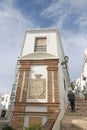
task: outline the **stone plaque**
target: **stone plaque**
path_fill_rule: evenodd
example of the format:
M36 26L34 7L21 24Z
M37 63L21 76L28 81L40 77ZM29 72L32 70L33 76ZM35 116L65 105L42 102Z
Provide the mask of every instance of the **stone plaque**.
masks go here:
M29 89L30 87L29 92L29 98L34 99L45 99L46 97L46 79L43 79L41 78L42 74L36 74L35 76L37 77L35 79L31 79L30 82L30 86Z

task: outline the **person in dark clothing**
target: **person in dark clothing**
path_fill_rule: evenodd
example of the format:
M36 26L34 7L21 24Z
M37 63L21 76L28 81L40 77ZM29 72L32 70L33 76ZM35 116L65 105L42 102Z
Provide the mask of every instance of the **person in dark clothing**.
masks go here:
M71 108L71 112L75 112L75 97L74 93L70 90L68 93L68 99L70 103Z

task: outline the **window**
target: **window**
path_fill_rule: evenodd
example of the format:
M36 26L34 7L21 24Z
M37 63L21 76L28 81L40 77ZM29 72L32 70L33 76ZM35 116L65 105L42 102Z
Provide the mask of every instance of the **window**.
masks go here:
M9 101L8 100L8 96L6 96L5 102Z
M4 101L4 97L2 97L2 101Z
M47 44L47 38L45 37L39 37L41 38L36 38L35 41L35 45L34 52L39 52L37 51L46 52Z
M64 88L66 91L66 83L64 78Z

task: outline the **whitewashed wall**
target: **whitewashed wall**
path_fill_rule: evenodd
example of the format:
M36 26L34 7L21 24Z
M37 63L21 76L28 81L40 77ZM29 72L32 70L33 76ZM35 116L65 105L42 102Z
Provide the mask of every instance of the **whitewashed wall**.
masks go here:
M59 89L58 87L59 92L59 96L60 108L60 112L55 124L54 125L53 129L51 130L59 130L60 128L60 122L63 117L66 110L67 110L68 102L67 94L68 92L68 87L70 87L69 84L69 80L68 83L66 79L68 79L67 70L68 69L63 69L63 65L62 67L61 63L64 59L64 52L63 47L61 42L59 34L58 32L57 34L59 37L57 37L57 40L56 38L58 44L57 45L59 60L58 69L58 83ZM66 86L66 90L65 91L64 84L64 78L66 82L65 81Z
M58 45L60 43L56 43L60 41L58 40L57 42L57 37L55 32L47 33L43 33L31 34L27 32L25 36L24 45L23 46L23 50L21 54L21 56L28 55L26 54L33 53L34 52L34 48L35 40L36 37L47 37L47 53L54 54L52 55L58 56L58 49L57 51Z
M85 89L84 88L85 85L87 89L87 84L86 86L87 81L87 49L85 49L84 52L83 62L82 69L81 73L79 77L76 81L76 85L75 89L77 89L81 91ZM83 78L84 76L86 79L85 81Z
M59 79L58 84L59 82L58 86L59 92L60 110L60 113L56 122L53 128L53 130L59 130L60 125L60 121L64 115L65 112L67 108L68 102L67 96L67 92L68 88L67 88L69 83L66 82L66 91L64 88L64 78L66 81L67 76L66 78L64 73L68 73L66 72L64 72L63 67L61 64L61 63L64 59L64 53L62 45L60 38L59 33L57 30L53 31L50 29L51 30L47 32L47 29L46 32L44 31L41 32L37 30L38 31L34 32L32 31L31 33L27 31L26 35L25 36L24 42L21 54L21 57L28 54L33 53L34 51L35 38L38 37L47 37L47 53L49 53L58 57L59 57L58 72L58 81ZM25 117L25 122L27 119L27 117ZM52 75L53 77L53 72ZM66 69L65 71L67 71ZM54 82L53 80L52 82Z
M1 106L2 104L3 108L7 110L10 102L10 92L9 94L5 93L2 97L5 99L2 101L1 102Z
M60 122L63 117L68 105L67 91L68 87L67 89L68 84L66 82L66 91L64 88L64 83L63 79L67 79L66 78L63 73L63 70L61 64L59 66L59 72L58 76L59 80L58 78L59 82L58 80L59 84L59 89L58 87L59 92L59 96L60 108L60 112L55 124L54 125L53 129L51 130L59 130L60 128Z

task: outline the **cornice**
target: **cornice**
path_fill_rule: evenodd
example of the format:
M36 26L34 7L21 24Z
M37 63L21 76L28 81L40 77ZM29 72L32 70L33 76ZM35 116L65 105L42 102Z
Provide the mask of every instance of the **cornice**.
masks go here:
M39 33L48 32L52 33L50 32L57 32L59 30L56 28L35 28L37 29L32 29L26 30L26 34L27 32L30 33Z

